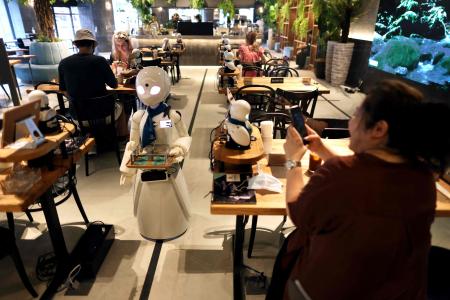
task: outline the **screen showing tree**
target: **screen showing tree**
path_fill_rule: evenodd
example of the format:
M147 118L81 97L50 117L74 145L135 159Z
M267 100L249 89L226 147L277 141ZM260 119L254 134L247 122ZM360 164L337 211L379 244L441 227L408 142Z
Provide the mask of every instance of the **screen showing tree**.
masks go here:
M377 18L374 38L369 61L370 66L423 84L437 86L442 89L450 90L450 25L449 21L450 5L450 0L381 0Z

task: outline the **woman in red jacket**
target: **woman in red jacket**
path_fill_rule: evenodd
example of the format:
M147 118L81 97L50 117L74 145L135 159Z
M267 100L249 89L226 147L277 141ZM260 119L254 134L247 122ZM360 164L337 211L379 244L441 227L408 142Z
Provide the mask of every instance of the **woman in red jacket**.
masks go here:
M380 82L364 101L350 121L350 147L356 154L340 158L324 145L316 133L309 129L308 148L319 155L326 162L314 174L307 185L303 184L302 169L291 163L292 168L287 171L286 199L289 216L297 228L287 239L277 258L267 299L289 299L287 285L290 280L298 280L312 300L331 299L426 299L427 275L427 258L431 240L430 227L434 218L436 201L435 174L443 171L449 166L449 120L450 110L447 104L423 103L423 97L419 91L399 81ZM284 148L287 160L300 161L307 149L295 129L290 126Z

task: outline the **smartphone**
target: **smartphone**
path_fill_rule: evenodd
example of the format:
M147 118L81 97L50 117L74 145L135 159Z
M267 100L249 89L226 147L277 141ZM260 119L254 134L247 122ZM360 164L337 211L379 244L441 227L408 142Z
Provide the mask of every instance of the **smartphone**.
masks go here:
M306 144L309 142L304 139L308 134L307 135L307 130L305 125L305 121L301 110L299 106L297 104L296 106L292 106L290 109L292 122L295 128L301 136L304 144Z

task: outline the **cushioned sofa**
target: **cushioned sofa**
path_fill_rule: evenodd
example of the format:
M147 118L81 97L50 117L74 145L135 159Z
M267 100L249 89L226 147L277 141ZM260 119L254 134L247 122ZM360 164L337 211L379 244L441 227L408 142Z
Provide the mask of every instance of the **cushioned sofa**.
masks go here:
M67 43L61 42L54 42L50 43L46 42L33 42L30 46L29 53L37 56L31 59L31 68L34 82L50 81L58 78L58 63L64 58L71 55L71 51L67 48ZM14 65L17 78L25 82L31 82L31 76L28 63L25 60L24 63Z

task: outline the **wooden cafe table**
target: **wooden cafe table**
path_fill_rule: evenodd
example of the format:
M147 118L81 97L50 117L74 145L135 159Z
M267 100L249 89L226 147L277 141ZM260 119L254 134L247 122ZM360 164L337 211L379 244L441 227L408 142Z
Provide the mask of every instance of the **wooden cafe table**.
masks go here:
M301 92L310 91L318 89L319 94L330 94L330 89L324 86L311 78L311 84L307 85L303 84L301 77L283 77L283 83L271 83L271 79L274 77L242 77L237 81L236 90L247 85L263 85L271 87L275 90L278 88L288 91L293 92ZM266 90L256 87L252 88L244 89L243 93L257 93L266 91Z
M276 177L283 183L283 193L274 193L262 190L256 191L256 204L217 204L211 203L210 208L211 214L228 215L236 215L235 237L233 253L233 287L234 299L245 299L245 283L243 274L244 270L243 257L243 247L245 227L244 216L255 215L278 215L283 216L287 215L285 199L285 193L286 179L285 175L286 171L284 166L276 166L268 165L267 159L263 158L260 162L263 166L263 171ZM348 147L349 139L332 139L323 141L339 155L351 155L352 151ZM436 217L450 217L450 199L445 196L441 193L437 191L437 196ZM271 154L279 157L284 155L283 145L285 141L284 139L274 139L273 141ZM309 161L309 153L302 158L303 177L305 184L309 181L309 176L307 172L307 168ZM447 188L447 191L450 192L449 186L440 181L439 183Z
M68 251L59 219L52 193L52 185L62 176L67 172L75 172L75 162L79 160L94 144L94 138L88 138L83 144L79 146L79 150L70 154L55 155L52 168L45 167L41 168L41 179L33 185L30 190L22 194L10 194L0 195L0 212L23 212L31 205L38 201L41 205L46 221L52 245L58 262L56 272L54 277L41 297L41 299L50 299L60 286L66 280L69 273L77 263ZM62 132L45 136L46 142L35 149L16 150L10 149L0 149L0 162L18 162L24 160L29 160L43 156L59 146L64 144L65 139L75 130L74 125L69 123L64 123L62 127ZM71 181L70 188L79 208L81 204L75 187L75 183ZM0 181L4 181L10 172L10 168L0 172ZM86 222L87 218L84 213L84 210L80 209Z

